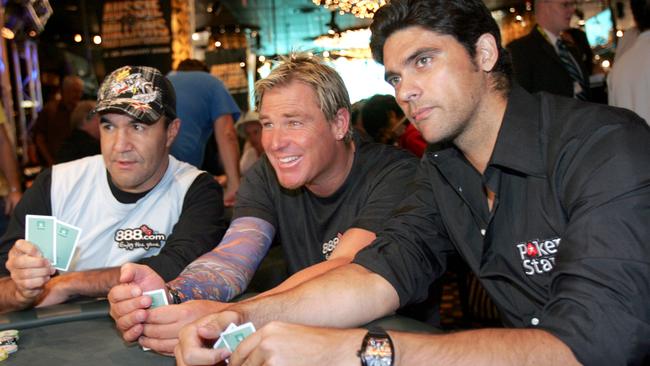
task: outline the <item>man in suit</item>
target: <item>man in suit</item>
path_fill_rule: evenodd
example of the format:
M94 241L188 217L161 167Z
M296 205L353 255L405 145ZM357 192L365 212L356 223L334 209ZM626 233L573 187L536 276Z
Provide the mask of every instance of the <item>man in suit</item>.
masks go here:
M578 44L586 42L586 37L576 37L563 32L568 31L571 18L575 10L575 0L536 0L535 5L535 13L537 24L529 34L512 42L507 47L511 54L515 78L518 83L530 92L546 91L555 94L586 100L590 99L589 86L589 78L591 71L591 55L583 51L590 46L583 47Z

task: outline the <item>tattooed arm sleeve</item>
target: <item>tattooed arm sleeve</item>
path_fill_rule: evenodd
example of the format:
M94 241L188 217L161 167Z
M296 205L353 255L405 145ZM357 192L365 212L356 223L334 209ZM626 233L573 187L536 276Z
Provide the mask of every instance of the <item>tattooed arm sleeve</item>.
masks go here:
M177 278L169 282L168 286L178 291L181 301L196 300L200 299L207 300L228 301L243 292L269 248L276 229L267 221L254 217L241 217L234 220L229 227L220 244L210 252L205 254L189 264Z

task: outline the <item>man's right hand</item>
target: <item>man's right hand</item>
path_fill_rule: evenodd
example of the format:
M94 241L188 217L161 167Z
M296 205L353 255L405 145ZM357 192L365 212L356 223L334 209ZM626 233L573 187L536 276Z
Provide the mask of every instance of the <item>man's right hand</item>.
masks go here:
M17 299L22 305L27 306L35 301L38 296L42 293L44 287L56 270L42 254L35 245L23 239L16 241L16 242L9 252L6 266L10 273L16 288L16 294Z
M165 284L164 280L154 271L149 266L131 263L127 263L121 267L120 284L112 288L108 294L108 298L110 306L110 315L116 321L116 326L121 333L124 340L128 342L136 341L142 334L143 328L143 324L147 318L147 313L146 309L151 306L152 299L148 296L142 296L143 292L157 289L164 288Z
M231 353L224 349L215 350L205 344L212 344L227 327L230 323L239 324L242 322L241 315L234 311L225 310L219 313L209 315L187 325L181 329L179 336L179 342L176 346L174 351L177 363L177 366L202 365L211 365L219 363L229 356Z

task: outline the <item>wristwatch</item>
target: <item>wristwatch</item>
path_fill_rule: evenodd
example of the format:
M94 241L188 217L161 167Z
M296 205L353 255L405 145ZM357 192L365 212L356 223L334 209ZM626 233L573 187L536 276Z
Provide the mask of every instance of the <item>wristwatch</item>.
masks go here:
M392 340L386 331L382 329L378 329L374 330L369 330L362 342L358 355L360 358L362 366L392 366L394 362L394 349Z
M166 288L170 298L172 304L181 304L182 302L178 290L175 289L167 285L165 285Z

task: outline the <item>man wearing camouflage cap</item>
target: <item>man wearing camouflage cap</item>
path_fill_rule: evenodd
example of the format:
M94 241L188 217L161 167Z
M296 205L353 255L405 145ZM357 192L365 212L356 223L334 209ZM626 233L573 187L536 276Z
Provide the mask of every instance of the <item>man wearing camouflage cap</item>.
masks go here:
M175 111L176 100L174 90L169 81L155 68L126 65L110 74L100 88L95 112L100 115L100 140L102 154L54 166L40 174L14 212L7 232L0 241L0 275L6 276L0 279L0 312L35 306L43 306L64 302L76 296L104 296L113 285L119 283L119 265L128 262L136 262L147 265L166 280L174 279L186 265L220 241L224 231L222 190L208 174L175 159L167 153L181 125ZM58 273L33 243L24 240L25 214L54 216L59 220L81 228L80 240L67 273Z

